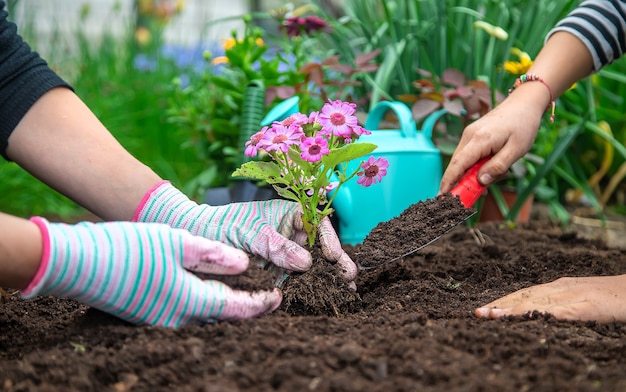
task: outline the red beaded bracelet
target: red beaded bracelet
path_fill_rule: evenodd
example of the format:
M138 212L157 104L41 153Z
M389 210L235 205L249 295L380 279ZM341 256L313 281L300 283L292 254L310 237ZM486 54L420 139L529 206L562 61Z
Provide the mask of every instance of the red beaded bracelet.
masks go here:
M523 84L527 82L533 81L537 81L543 84L548 89L550 96L550 101L551 111L550 122L554 122L555 116L555 102L553 98L553 94L551 88L544 79L533 73L531 74L525 74L516 79L513 86L509 89L508 93L510 94L518 87Z

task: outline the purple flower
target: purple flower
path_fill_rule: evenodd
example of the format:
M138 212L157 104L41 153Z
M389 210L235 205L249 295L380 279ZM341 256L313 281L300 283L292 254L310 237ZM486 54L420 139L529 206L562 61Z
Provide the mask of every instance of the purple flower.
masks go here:
M257 146L267 151L277 151L279 150L286 153L291 145L300 143L303 133L300 127L292 126L287 127L279 123L274 123L265 133L263 137L259 142Z
M360 178L356 182L366 187L368 187L381 181L383 176L387 175L387 169L389 165L388 161L384 158L379 158L375 159L372 155L367 160L362 163L361 166L363 170L358 172L357 174Z
M317 162L321 160L323 155L326 155L330 152L328 146L328 141L321 135L317 135L314 137L306 137L300 146L301 152L301 158L307 161L312 162Z
M354 116L356 104L345 102L338 100L333 102L329 100L329 102L324 105L319 116L319 121L325 131L329 132L338 137L351 138L353 134L353 127L358 126L358 119Z
M324 30L328 30L328 24L324 20L319 17L314 15L303 17L290 17L285 19L282 24L282 27L286 32L288 36L299 36L303 34L310 34L317 31Z

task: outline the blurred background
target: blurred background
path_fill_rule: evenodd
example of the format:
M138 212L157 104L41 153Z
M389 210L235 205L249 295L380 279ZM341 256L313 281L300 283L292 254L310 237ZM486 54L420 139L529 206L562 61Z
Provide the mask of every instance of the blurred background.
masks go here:
M419 128L428 115L442 108L448 113L436 126L432 138L447 164L464 127L501 101L515 78L527 71L552 26L580 3L575 0L548 2L541 0L317 0L291 2L260 0L8 0L9 19L17 23L19 33L63 76L127 150L200 202L209 188L230 186L230 174L241 161L242 110L251 95L261 99L265 113L287 98L298 95L302 113L319 109L328 98L355 101L362 117L380 100L397 100L409 106ZM556 123L544 122L531 152L513 166L509 180L491 189L505 221L515 222L525 201L547 205L550 219L568 224L574 219L597 219L601 226L608 216L625 215L626 175L626 61L622 58L596 74L576 84L557 101ZM0 161L0 209L20 216L43 215L73 220L87 212L33 178L10 161ZM511 205L504 205L503 186L513 189L521 197ZM261 93L249 90L250 84L261 84ZM385 118L393 128L394 117Z

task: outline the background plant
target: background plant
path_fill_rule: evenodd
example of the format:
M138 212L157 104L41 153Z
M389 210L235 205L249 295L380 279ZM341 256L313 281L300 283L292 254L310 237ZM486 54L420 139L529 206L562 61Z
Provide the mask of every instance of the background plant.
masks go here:
M422 69L433 75L442 75L445 70L456 69L470 80L482 79L492 81L491 87L499 91L506 91L510 84L497 69L509 58L511 47L522 47L533 56L538 52L549 29L579 3L573 0L557 2L508 0L468 0L462 1L442 0L399 0L395 1L367 0L345 0L343 4L343 15L331 22L332 32L324 42L327 48L339 54L350 62L359 54L378 48L384 50L377 59L381 66L375 75L362 86L365 91L362 95L372 92L371 107L381 98L397 99L403 95L415 93L413 82L421 77L417 70ZM476 22L484 22L501 29L507 33L507 38L499 43L499 38L485 29L476 27Z
M199 164L194 155L180 150L179 146L186 141L185 137L176 133L176 127L167 123L164 113L167 106L173 80L185 72L185 65L178 63L164 50L140 50L135 39L135 27L131 22L121 38L105 31L96 43L88 33L88 28L84 24L91 11L86 4L81 10L80 23L74 27L75 32L69 39L57 32L44 39L38 38L28 23L21 24L19 32L36 51L40 47L55 47L47 59L51 66L74 87L76 92L94 112L126 149L161 175L181 187L199 170ZM4 212L26 217L36 214L70 219L84 215L85 211L73 202L43 184L13 163L1 162L0 167L2 178L0 185L0 204ZM114 18L119 16L119 6L114 5L107 17ZM33 17L26 14L27 21Z
M272 10L268 13L241 16L245 26L242 33L234 31L224 45L223 52L205 54L208 65L197 74L192 74L186 83L179 83L172 97L168 113L169 118L188 139L187 147L193 148L199 160L205 167L186 189L190 192L203 193L208 187L227 186L231 181L231 173L242 162L243 148L240 137L242 130L242 109L248 96L247 89L252 84L261 85L265 95L264 110L268 111L284 99L299 96L299 109L305 112L320 106L328 99L343 99L350 96L353 87L359 84L355 80L360 74L374 71L376 67L371 61L374 55L367 53L360 55L352 66L340 63L338 56L323 57L321 52L317 50L317 37L326 34L326 23L319 18L307 15L309 8L305 7L289 12L285 9ZM271 23L272 28L262 28L258 20Z
M376 60L381 66L372 78L365 77L360 95L370 97L370 107L381 99L401 100L412 106L416 121L428 113L446 105L453 114L440 123L434 134L437 145L447 157L453 151L463 129L471 119L458 114L461 105L465 114L482 113L489 107L483 95L481 108L472 107L468 99L484 93L476 88L478 84L490 89L492 106L498 102L497 95L506 91L520 73L504 72L506 61L515 60L523 64L522 53L532 59L541 48L547 32L570 11L578 5L577 1L548 2L538 1L508 1L476 0L456 1L400 0L391 2L372 0L346 0L340 14L331 24L333 32L324 43L330 52L338 53L346 60L373 48L384 48ZM568 193L576 195L600 214L610 191L616 199L626 169L623 165L623 79L617 71L623 62L619 61L567 93L558 101L557 124L544 124L530 153L514 166L510 183L525 195L534 194L536 198L549 204L556 219L567 220L568 214L564 207ZM510 209L505 208L506 219L513 220L521 206L521 200ZM581 162L580 156L593 158Z

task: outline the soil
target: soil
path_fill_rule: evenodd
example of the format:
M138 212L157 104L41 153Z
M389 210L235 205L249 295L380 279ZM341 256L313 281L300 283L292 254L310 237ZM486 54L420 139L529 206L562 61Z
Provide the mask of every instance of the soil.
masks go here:
M473 309L517 289L567 276L613 275L626 273L626 250L613 249L596 240L590 240L542 221L533 221L513 227L493 221L471 228L463 223L426 248L378 268L360 272L356 282L359 290L353 293L339 277L336 266L319 260L306 274L292 274L282 286L285 297L280 309L269 315L255 319L170 329L132 325L70 300L42 297L25 302L16 295L9 296L0 307L0 389L8 391L439 391L555 391L613 391L626 389L626 324L558 321L549 315L537 314L493 320L475 319ZM389 237L376 245L390 253L406 244L398 235ZM406 231L409 222L396 218L385 225L390 232ZM364 253L358 246L345 248L355 261ZM267 274L250 271L246 276L252 280L261 274L267 286Z

